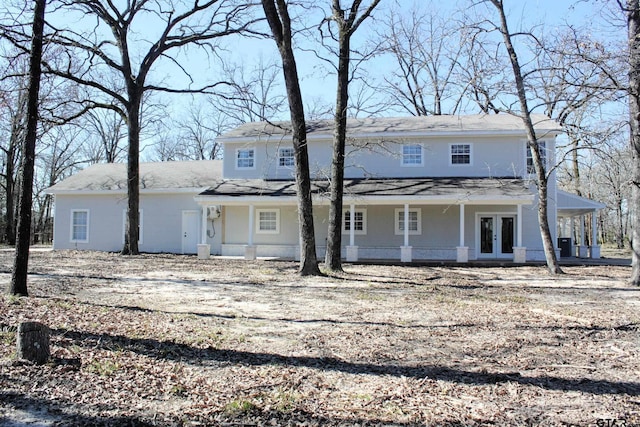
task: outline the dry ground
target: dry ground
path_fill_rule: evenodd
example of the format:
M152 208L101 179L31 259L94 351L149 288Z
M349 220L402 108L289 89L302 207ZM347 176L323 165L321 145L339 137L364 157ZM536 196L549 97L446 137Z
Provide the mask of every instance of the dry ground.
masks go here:
M570 267L565 276L550 278L543 267L420 267L347 265L345 275L304 279L296 276L296 263L215 259L202 262L191 256L151 255L124 257L115 254L65 251L31 254L30 298L0 296L0 425L347 425L458 425L640 425L640 289L627 285L630 267ZM23 320L42 321L51 327L52 362L37 367L15 359L15 327ZM0 252L0 270L4 284L8 283L13 252Z

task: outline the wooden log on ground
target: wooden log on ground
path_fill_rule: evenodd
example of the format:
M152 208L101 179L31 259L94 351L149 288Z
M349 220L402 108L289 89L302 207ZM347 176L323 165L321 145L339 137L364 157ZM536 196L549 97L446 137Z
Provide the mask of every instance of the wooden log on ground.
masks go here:
M39 364L43 364L47 362L50 356L50 344L49 346L50 330L46 325L38 322L24 322L19 324L17 331L17 358L24 359Z

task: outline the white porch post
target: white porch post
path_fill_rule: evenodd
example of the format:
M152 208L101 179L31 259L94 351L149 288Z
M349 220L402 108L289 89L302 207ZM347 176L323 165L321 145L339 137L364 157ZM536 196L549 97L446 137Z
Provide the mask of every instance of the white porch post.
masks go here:
M459 246L455 249L457 249L457 253L456 260L458 262L464 263L468 262L468 254L469 248L465 246L465 205L460 203L459 210Z
M516 245L513 249L514 255L514 263L522 263L526 262L526 247L522 246L523 242L523 226L522 209L522 205L518 203L517 207L516 224Z
M253 244L253 239L255 219L255 208L253 204L249 204L248 227L248 235L247 246L245 246L245 260L256 260L256 248Z
M590 255L592 259L593 258L599 259L601 257L600 252L600 247L597 241L597 212L598 211L594 210L591 215L592 215L592 230L591 247L591 251Z
M349 225L350 223L349 236L349 245L346 249L346 260L349 262L354 262L358 261L358 246L355 246L355 204L351 203L350 206L350 217Z
M206 206L202 206L201 213L201 231L200 244L197 245L197 253L198 259L210 259L210 245L206 243L207 241L207 222L208 220L207 215L208 207Z
M578 252L577 256L581 257L582 258L587 258L588 256L588 246L586 245L585 234L585 219L586 219L584 215L579 216L580 225L579 223L580 229L580 244L578 247Z
M409 204L404 204L404 244L401 248L401 262L412 262L412 248L409 244ZM395 223L395 217L394 220Z

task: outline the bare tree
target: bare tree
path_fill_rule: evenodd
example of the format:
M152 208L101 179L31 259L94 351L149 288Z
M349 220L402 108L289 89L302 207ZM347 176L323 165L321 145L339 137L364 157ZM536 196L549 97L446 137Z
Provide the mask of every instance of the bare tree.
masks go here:
M90 163L97 163L101 162L114 163L122 159L125 149L123 146L127 136L125 120L122 115L115 111L110 109L91 109L83 118L87 128L91 135L96 137L97 140L89 143L85 148L86 155Z
M541 152L542 148L539 143L531 116L525 83L517 53L512 41L512 35L509 29L504 7L503 0L489 0L496 10L499 16L499 22L497 28L503 39L512 68L519 105L519 114L523 122L527 136L528 144L536 174L536 180L538 191L538 219L548 271L553 274L561 274L562 270L559 265L551 235L548 217L548 183L547 168L543 161Z
M311 181L309 169L309 159L307 145L306 123L304 113L304 108L293 47L293 33L287 0L261 0L264 12L281 57L284 77L291 119L293 148L294 149L296 188L297 192L301 248L299 273L303 275L320 275L315 245L315 237L311 188Z
M347 121L347 111L349 103L349 84L351 77L350 63L351 59L351 41L354 34L361 25L371 14L381 0L372 0L367 7L362 6L362 0L353 0L349 8L343 8L340 0L332 0L331 8L332 14L328 20L329 30L333 24L337 30L337 36L333 36L339 45L336 54L338 59L337 72L336 106L334 116L333 155L331 166L331 178L329 220L327 246L325 265L328 269L335 271L341 271L341 249L345 156Z
M632 150L632 190L631 209L633 214L631 239L632 257L632 264L631 283L636 286L640 286L640 0L626 0L626 4L622 4L622 0L618 0L618 4L625 14L627 19L628 41L628 67L629 85L628 89L629 103L630 138Z
M5 218L4 237L9 245L15 245L16 241L16 219L17 177L21 155L21 148L25 135L27 116L26 108L27 98L27 91L23 88L17 87L5 102L5 110L8 115L5 122L8 126L4 133L5 137L0 145L0 149L2 152L2 161L3 167L0 173L2 180L1 186L4 191L5 205Z
M40 87L41 67L46 0L35 0L34 14L30 54L29 79L27 102L27 111L26 132L23 144L23 160L21 166L21 188L18 209L18 218L16 244L16 249L11 280L8 292L14 295L28 296L27 280L29 251L31 236L32 202L35 156L38 121L38 100Z
M395 60L397 67L385 79L385 90L392 99L391 103L414 116L454 114L460 110L462 97L465 91L455 79L462 74L456 70L461 66L460 62L464 47L467 43L465 32L457 23L436 10L425 11L415 2L408 14L405 4L398 4L395 9L390 11L380 30L380 36L384 41L384 48Z
M57 13L81 14L95 21L97 26L85 34L70 28L55 28L54 22L49 23L55 30L51 39L68 50L68 55L55 63L47 63L47 71L94 90L106 97L104 102L90 101L86 103L85 109L100 107L116 111L126 121L128 138L127 183L128 200L126 234L122 254L137 254L139 233L139 168L141 117L144 95L150 91L162 91L170 93L198 92L207 88L182 89L148 83L148 78L155 64L162 60L170 61L186 74L187 70L170 56L173 51L195 45L213 48L213 42L221 37L249 31L255 21L247 17L251 4L232 0L218 0L196 1L189 5L181 1L158 2L151 0L135 0L124 3L116 3L105 0L60 0L61 6ZM136 38L135 24L139 23L147 28L154 27L157 37L154 41ZM111 84L105 76L119 76L120 80Z

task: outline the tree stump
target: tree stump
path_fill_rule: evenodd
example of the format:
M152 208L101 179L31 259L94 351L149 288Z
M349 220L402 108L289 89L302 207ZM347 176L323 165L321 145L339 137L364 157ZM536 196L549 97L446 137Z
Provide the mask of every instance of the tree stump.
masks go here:
M17 357L23 359L40 364L46 363L50 355L50 350L49 341L50 331L47 326L38 322L24 322L19 324L17 331Z

